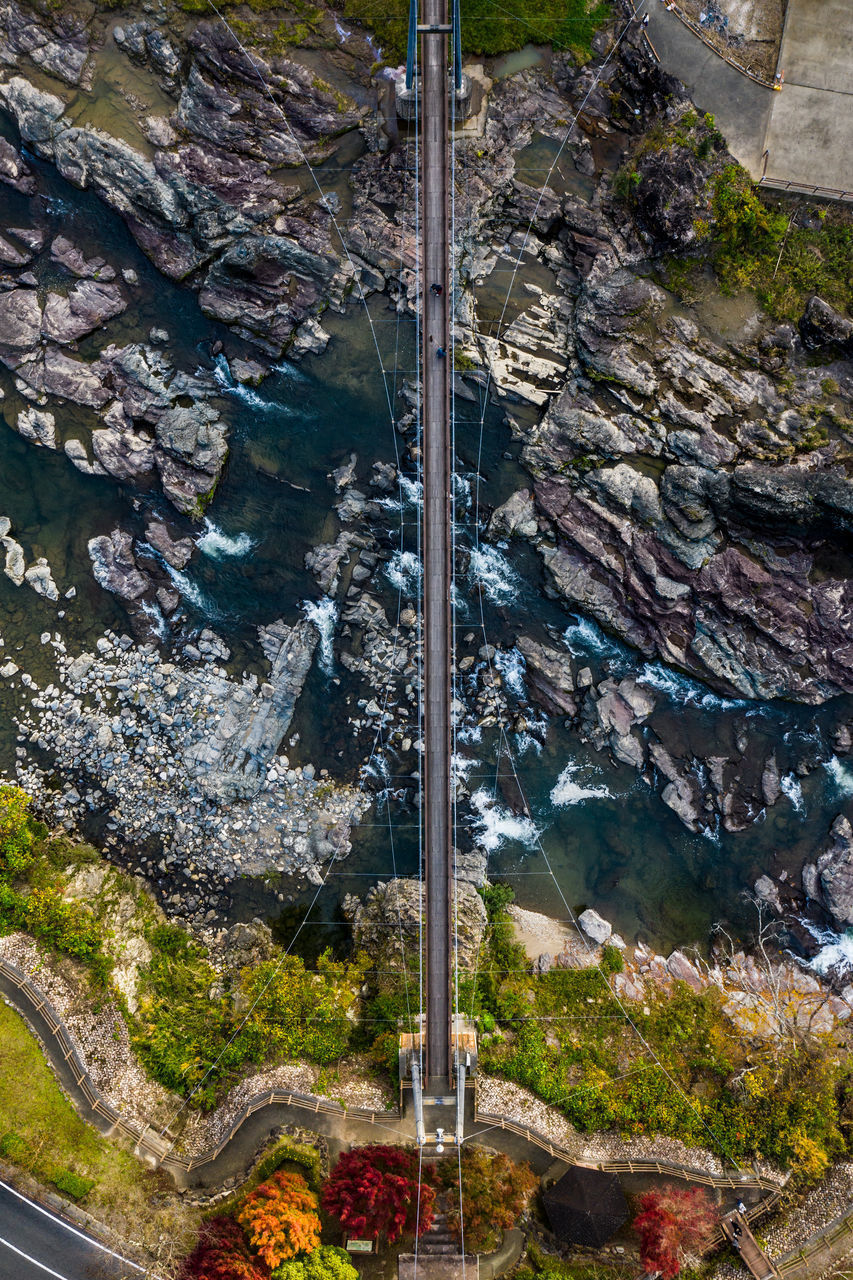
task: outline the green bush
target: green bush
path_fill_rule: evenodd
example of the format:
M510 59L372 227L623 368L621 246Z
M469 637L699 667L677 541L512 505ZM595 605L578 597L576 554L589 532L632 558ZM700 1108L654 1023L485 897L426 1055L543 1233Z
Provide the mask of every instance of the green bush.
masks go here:
M853 311L853 220L845 209L820 210L819 226L797 225L773 199L754 185L745 170L737 165L728 165L715 180L711 204L712 235L708 252L722 289L731 292L744 288L753 288L762 306L776 320L797 321L801 315L810 296L817 294L842 311Z
M338 1247L326 1245L314 1250L303 1257L291 1259L278 1266L272 1273L272 1280L358 1280L359 1273L352 1263L346 1251Z
M13 1131L9 1131L0 1138L0 1156L16 1164L26 1165L30 1155L30 1151L28 1145L23 1138Z
M35 827L30 813L31 799L23 790L15 786L3 784L0 788L0 876L8 877L19 875L29 867L35 855Z
M610 16L610 5L599 0L519 0L508 9L497 9L492 0L461 0L463 55L495 56L520 48L529 43L550 44L557 50L568 50L581 63L590 59L592 35ZM408 21L408 5L405 0L346 0L345 13L348 18L358 20L373 30L387 64L404 61L406 56Z
M75 1200L82 1200L95 1185L95 1180L81 1177L67 1170L60 1170L52 1176L50 1180L60 1192L69 1196Z
M287 1162L295 1163L301 1166L307 1183L312 1190L319 1191L322 1180L322 1161L319 1151L310 1144L297 1142L285 1137L275 1145L259 1162L253 1174L258 1182L263 1182Z
M624 961L621 951L615 946L608 943L602 949L601 962L601 968L607 973L614 974L623 972L624 968Z

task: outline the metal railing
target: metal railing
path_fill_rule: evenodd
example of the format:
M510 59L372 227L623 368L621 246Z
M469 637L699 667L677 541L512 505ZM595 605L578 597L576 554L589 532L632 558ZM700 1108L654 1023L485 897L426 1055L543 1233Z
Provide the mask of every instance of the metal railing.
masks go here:
M595 1167L605 1172L638 1174L655 1173L661 1176L677 1177L716 1188L764 1190L779 1195L784 1184L759 1174L745 1175L716 1174L684 1164L655 1160L626 1160L596 1161ZM561 1158L572 1164L578 1163L576 1155L552 1141L537 1131L502 1116L480 1111L475 1108L475 1122L487 1124L494 1128L512 1132L556 1158Z
M24 998L22 1002L38 1013L47 1025L54 1043L44 1045L49 1060L53 1053L66 1064L90 1111L131 1142L138 1153L158 1166L170 1171L187 1173L215 1161L249 1117L268 1106L281 1105L292 1107L314 1115L329 1115L368 1124L393 1124L401 1119L401 1112L358 1108L348 1109L339 1104L311 1095L272 1089L252 1097L239 1112L226 1133L218 1143L195 1156L184 1156L173 1153L174 1135L161 1134L151 1126L126 1118L104 1097L92 1079L61 1017L37 986L17 966L0 956L0 974L14 985Z
M770 177L765 174L758 181L758 185L780 191L846 202L853 202L853 190L836 189L823 186L806 184L788 180Z

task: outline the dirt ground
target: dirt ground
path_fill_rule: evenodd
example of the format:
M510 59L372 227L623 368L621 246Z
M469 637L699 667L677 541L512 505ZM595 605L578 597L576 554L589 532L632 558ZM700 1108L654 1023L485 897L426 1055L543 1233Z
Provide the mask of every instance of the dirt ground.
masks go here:
M773 79L776 72L787 0L676 0L675 7L699 24L706 38L723 53L767 79ZM672 0L659 0L668 3Z

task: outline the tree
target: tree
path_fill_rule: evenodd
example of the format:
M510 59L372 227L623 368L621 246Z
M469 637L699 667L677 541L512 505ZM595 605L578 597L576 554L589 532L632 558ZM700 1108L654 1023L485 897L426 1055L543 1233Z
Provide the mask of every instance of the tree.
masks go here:
M318 1198L301 1175L295 1172L279 1171L245 1198L237 1213L237 1220L245 1230L251 1246L269 1268L273 1269L297 1254L314 1250L320 1244L320 1220L317 1212Z
M322 1194L323 1206L348 1232L374 1240L384 1235L391 1244L405 1234L423 1234L432 1223L435 1198L432 1171L427 1168L419 1169L419 1157L412 1151L392 1146L373 1145L354 1149L342 1155L325 1185Z
M359 1274L344 1250L333 1246L323 1246L301 1259L292 1259L285 1262L274 1271L272 1280L358 1280Z
M30 814L31 798L23 790L15 786L3 784L0 788L0 875L16 875L24 872L33 860L35 838Z
M440 1171L442 1185L450 1192L447 1225L467 1251L484 1252L499 1244L501 1233L515 1225L524 1209L536 1185L536 1178L528 1164L515 1164L505 1153L489 1154L479 1148L465 1146L462 1150L461 1173L458 1157L453 1157L443 1162ZM459 1203L461 1186L461 1214Z
M666 1188L642 1194L638 1200L640 1212L632 1224L640 1239L641 1262L647 1271L659 1271L664 1280L672 1280L679 1272L686 1253L699 1253L709 1244L718 1216L717 1211L704 1190L697 1187L684 1189Z
M196 1246L183 1263L179 1274L181 1280L268 1280L269 1270L265 1264L251 1256L243 1231L233 1218L225 1216L216 1216L203 1225Z

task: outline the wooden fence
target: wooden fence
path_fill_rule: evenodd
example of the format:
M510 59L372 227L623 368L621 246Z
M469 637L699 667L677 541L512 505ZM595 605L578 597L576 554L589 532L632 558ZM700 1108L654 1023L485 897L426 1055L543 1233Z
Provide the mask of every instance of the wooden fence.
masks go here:
M39 1014L48 1027L52 1040L45 1048L49 1058L53 1056L66 1065L92 1114L105 1124L111 1133L119 1133L132 1143L136 1152L148 1162L174 1173L188 1173L216 1160L249 1117L271 1104L295 1107L309 1115L325 1115L370 1124L395 1124L402 1118L399 1111L381 1112L363 1109L348 1109L336 1103L311 1095L272 1089L252 1097L240 1111L223 1137L217 1144L195 1156L183 1156L174 1153L175 1136L124 1117L99 1091L83 1062L62 1019L38 987L12 963L0 956L0 974L15 986L22 998L22 1004Z

